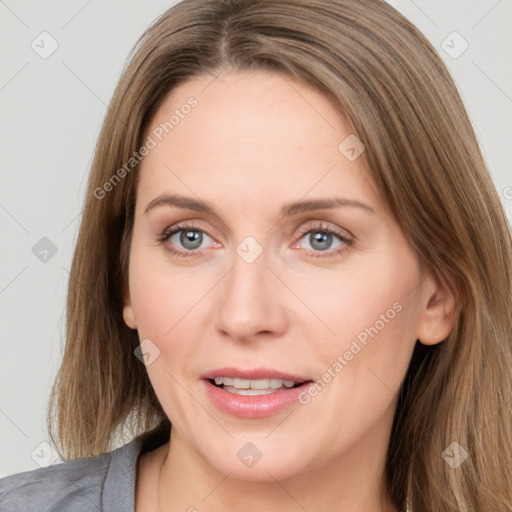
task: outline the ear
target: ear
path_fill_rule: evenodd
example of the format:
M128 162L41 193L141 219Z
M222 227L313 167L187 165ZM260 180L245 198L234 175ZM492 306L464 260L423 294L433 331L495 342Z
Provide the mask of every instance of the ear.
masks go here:
M436 276L432 272L424 281L422 287L422 301L420 315L417 330L417 339L424 345L434 345L442 341L447 338L455 323L458 312L458 306L456 298L453 291Z
M136 329L137 327L134 313L130 298L129 289L128 283L123 282L123 304L124 302L123 311L123 318L126 325L132 329Z

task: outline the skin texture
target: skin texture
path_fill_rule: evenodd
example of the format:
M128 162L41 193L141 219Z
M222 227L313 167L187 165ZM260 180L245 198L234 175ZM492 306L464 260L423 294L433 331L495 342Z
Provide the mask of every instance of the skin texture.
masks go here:
M361 157L351 162L337 148L352 131L329 99L308 86L276 74L259 71L196 77L172 91L160 108L147 133L165 121L193 95L199 103L144 159L140 171L124 313L125 322L161 352L146 370L164 410L172 422L171 442L139 458L136 498L136 511L165 510L233 510L330 511L359 512L397 510L380 500L381 480L398 391L407 369L416 340L432 345L446 338L453 324L453 300L432 275L422 275L416 255L374 188ZM209 370L229 366L245 369L272 368L318 380L348 349L359 334L376 323L394 304L401 309L388 321L306 406L298 402L269 417L254 419L234 417L217 409L205 394L200 375ZM187 257L172 255L167 248L186 251L178 233L165 242L157 242L160 233L186 220L205 233L198 255ZM335 197L360 201L373 210L350 206L304 212L283 218L281 207L293 201ZM149 203L161 194L178 194L210 203L217 215L162 205L144 213ZM235 249L248 235L254 238L264 251L250 264ZM321 231L330 228L351 240L347 244L335 236L322 252L306 230ZM263 457L250 469L240 462L236 453L249 441L261 451Z

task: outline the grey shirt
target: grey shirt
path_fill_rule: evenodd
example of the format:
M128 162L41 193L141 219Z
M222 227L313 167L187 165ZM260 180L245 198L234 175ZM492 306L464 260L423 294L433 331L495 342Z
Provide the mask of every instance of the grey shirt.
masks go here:
M0 512L134 512L136 472L138 457L143 453L150 451L167 442L169 438L157 429L153 430L110 452L100 456L82 458L8 476L0 479Z

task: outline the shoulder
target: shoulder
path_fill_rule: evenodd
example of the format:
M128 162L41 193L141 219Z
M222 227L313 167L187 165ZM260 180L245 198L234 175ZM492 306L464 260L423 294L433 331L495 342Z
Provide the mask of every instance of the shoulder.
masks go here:
M117 510L121 503L117 503L115 507L109 508L110 502L117 500L125 502L123 510L133 510L133 486L135 479L136 463L139 446L135 440L102 456L82 458L8 476L0 479L0 512L19 512L32 511L51 512L78 511L83 512L109 510Z

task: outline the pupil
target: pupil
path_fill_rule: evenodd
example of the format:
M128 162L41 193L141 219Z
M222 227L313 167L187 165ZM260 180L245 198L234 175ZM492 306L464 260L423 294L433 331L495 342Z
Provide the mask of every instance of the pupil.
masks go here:
M180 238L180 243L187 249L196 249L201 245L202 241L202 233L195 231L189 231L185 232L182 232Z
M315 233L311 233L310 238L310 243L313 248L319 250L324 250L329 247L331 243L332 235L328 233L316 232Z

